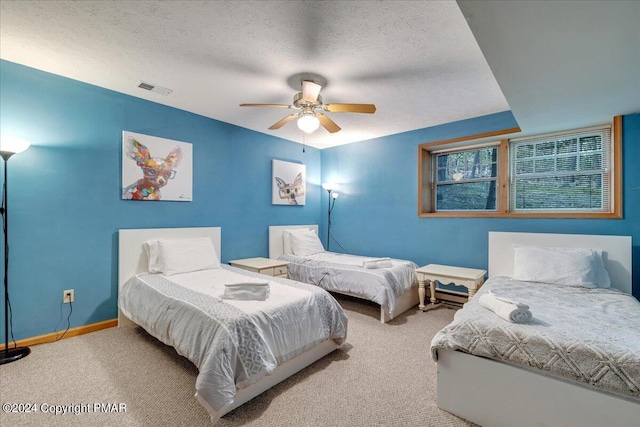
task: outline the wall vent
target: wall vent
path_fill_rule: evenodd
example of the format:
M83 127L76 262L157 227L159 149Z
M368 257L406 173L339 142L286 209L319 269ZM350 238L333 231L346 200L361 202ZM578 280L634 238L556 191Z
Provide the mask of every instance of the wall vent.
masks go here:
M136 86L139 88L149 91L153 92L160 95L165 96L169 95L172 91L172 90L154 85L146 82L139 81Z

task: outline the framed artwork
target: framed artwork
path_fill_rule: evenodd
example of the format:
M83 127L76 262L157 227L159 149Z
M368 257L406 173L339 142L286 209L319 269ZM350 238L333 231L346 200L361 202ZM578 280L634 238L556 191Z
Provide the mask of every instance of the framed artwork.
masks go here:
M122 199L131 200L158 201L192 201L192 171L193 157L192 144L183 142L123 131L122 146Z
M294 163L276 160L272 160L272 203L278 205L305 205L306 168L304 164Z

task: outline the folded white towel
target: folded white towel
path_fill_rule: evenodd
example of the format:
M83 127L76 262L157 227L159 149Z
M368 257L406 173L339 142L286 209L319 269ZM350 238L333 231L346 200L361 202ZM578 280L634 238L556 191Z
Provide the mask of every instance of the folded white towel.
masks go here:
M383 258L368 259L363 262L363 267L368 268L383 268L390 267L392 266L391 259L387 257Z
M503 319L513 323L526 323L530 321L533 315L526 304L518 303L502 297L498 297L494 294L489 292L482 295L479 300L479 305L493 312Z
M265 286L269 285L269 281L267 280L261 280L257 279L255 280L250 280L241 282L237 282L229 283L225 284L225 287L248 287Z
M263 301L268 298L270 292L269 281L261 280L238 282L225 284L224 292L222 297L223 299L244 300L256 300Z

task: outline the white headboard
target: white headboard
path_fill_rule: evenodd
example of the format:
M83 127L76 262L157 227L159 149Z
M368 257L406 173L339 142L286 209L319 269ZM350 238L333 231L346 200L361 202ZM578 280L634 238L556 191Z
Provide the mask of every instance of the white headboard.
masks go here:
M119 230L118 273L118 291L122 287L127 280L136 274L147 271L148 267L148 262L146 254L141 245L146 241L152 239L182 239L198 237L210 237L213 243L219 257L221 257L221 227L195 227L193 228L170 228L148 229L123 229ZM120 327L129 322L119 310L118 315L118 323Z
M269 226L269 258L276 259L284 253L283 242L283 230L296 229L304 228L311 229L318 233L318 225L317 224L313 225L295 225L273 226Z
M561 234L529 233L495 232L489 232L489 268L488 272L489 276L513 276L514 258L513 244L522 245L554 247L589 248L605 251L605 266L610 276L613 288L631 294L632 290L632 240L630 236L583 235Z

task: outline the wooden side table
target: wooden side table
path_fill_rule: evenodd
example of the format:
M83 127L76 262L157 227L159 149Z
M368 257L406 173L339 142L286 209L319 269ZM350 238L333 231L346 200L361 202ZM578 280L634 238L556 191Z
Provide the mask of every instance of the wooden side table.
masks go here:
M464 286L468 289L468 296L470 299L484 282L485 270L466 268L434 264L429 264L415 270L418 277L419 286L418 290L419 294L419 309L424 311L425 307L424 301L426 292L425 288L428 281L430 288L430 300L433 305L438 301L435 296L436 288L436 280L444 284L455 283L453 284Z
M287 268L288 262L280 260L260 257L253 258L248 258L228 261L231 266L258 273L276 277L287 278Z

